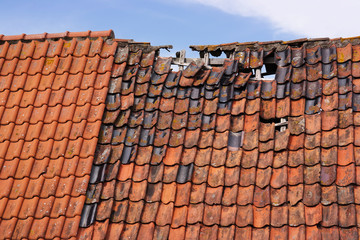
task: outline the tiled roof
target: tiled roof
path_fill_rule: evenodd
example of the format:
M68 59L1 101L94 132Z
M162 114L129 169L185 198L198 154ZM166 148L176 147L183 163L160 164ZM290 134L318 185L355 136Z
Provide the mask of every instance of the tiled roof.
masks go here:
M173 72L171 68L172 59L158 56L159 47L153 47L149 44L117 39L109 31L31 36L2 36L0 42L0 185L3 190L0 194L0 238L30 238L133 239L358 239L360 193L358 172L360 164L360 48L359 39L302 39L288 42L238 43L191 47L200 52L208 51L216 55L223 51L232 56L219 67L205 66L203 62L192 63L183 71ZM254 79L254 69L265 67L276 72L274 79Z
M10 238L14 239L27 238L33 239L42 238L52 239L56 237L67 238L75 237L77 234L85 197L102 118L117 43L110 39L114 36L112 30L102 32L79 32L56 34L1 36L0 41L0 184L0 238Z
M225 60L223 66L210 69L193 63L183 71L171 72L171 59L158 57L155 62L144 63L144 59L149 60L149 55L135 50L122 52L123 60L119 61L110 84L113 90L109 93L82 219L79 237L85 238L135 239L300 239L357 239L360 196L357 175L360 149L358 132L360 104L359 72L360 60L358 40L330 39L307 40L261 44L250 43L234 49L233 60ZM261 68L269 57L273 59L277 69L275 80L251 80L252 69Z

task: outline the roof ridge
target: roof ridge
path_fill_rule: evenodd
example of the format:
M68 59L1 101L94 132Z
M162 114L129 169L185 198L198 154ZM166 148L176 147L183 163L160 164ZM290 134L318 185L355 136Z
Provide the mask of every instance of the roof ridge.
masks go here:
M80 32L70 32L68 31L60 33L49 33L45 32L41 34L25 34L25 33L18 35L0 35L0 40L5 41L26 40L35 40L50 39L54 38L75 37L102 37L115 38L115 35L112 29L109 30L101 31L91 31L91 30Z
M285 41L281 40L267 41L240 42L213 44L191 45L188 47L194 51L204 51L211 52L219 50L224 51L237 51L242 50L248 48L261 49L259 48L276 49L290 46L294 47L295 46L301 47L310 44L310 45L315 44L320 44L318 45L327 44L336 44L340 46L346 45L350 43L357 45L360 44L360 35L355 37L351 37L343 38L342 37L336 38L330 38L326 37L322 38L303 38L292 40Z

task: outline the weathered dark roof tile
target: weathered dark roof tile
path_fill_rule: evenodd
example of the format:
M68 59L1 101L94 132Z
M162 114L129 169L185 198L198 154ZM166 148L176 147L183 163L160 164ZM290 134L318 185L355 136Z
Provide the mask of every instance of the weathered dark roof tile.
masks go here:
M321 106L321 97L318 97L314 99L306 99L305 106L305 113L308 114L315 114L319 112L320 112Z
M305 81L300 82L302 83L295 83L291 82L290 86L291 90L291 99L298 99L304 96L307 90L307 82Z
M172 58L170 57L164 58L166 57L158 57L155 63L154 70L156 73L161 75L167 73L169 73L171 65Z
M306 48L306 62L309 64L314 64L320 61L321 61L321 48L320 46L316 46L311 48L309 47Z
M291 58L291 63L293 67L298 67L304 64L305 60L305 51L306 51L305 47L301 46L303 47L297 48L292 48L291 50L291 54L292 60Z
M275 54L275 60L277 65L281 67L282 67L291 63L291 48L289 47L288 46L285 50L281 51L276 51Z
M323 78L326 79L332 79L332 78L337 76L337 65L335 61L331 62L333 63L323 64L322 66L322 70Z
M321 48L322 62L325 63L329 63L337 59L336 51L336 47L334 44L328 47L323 47Z

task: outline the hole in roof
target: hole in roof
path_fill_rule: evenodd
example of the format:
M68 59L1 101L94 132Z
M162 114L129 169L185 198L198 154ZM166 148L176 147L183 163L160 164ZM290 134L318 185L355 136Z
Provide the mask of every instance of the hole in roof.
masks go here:
M260 117L260 122L262 123L266 123L270 124L274 123L275 125L275 131L279 131L281 132L286 131L286 130L288 127L288 117L281 118L265 119Z
M275 63L274 58L274 53L271 53L271 54L263 58L264 63L262 69L262 74L263 78L268 79L275 79L276 74L277 66Z
M220 55L218 56L214 56L210 54L210 56L218 58L228 58L226 54L224 54L226 53L222 51Z
M275 125L275 131L279 131L282 132L286 131L286 130L288 127L288 117L284 117L286 118L276 118Z
M175 64L171 64L171 66L172 72L176 72L180 70L179 65ZM184 68L185 70L185 67Z
M262 76L266 79L273 80L275 79L275 74L271 74L270 75L266 75Z
M261 79L269 80L275 80L276 74L276 70L277 66L274 64L264 64L260 69ZM256 78L256 71L260 68L252 68L251 70L252 74L252 78ZM260 79L256 79L259 80L261 80Z
M168 50L164 49L160 48L162 49L159 49L159 55L157 56L164 57L173 57L175 55L175 51L171 49Z
M270 64L265 64L263 65L261 70L262 76L263 78L268 79L275 79L277 66L278 65L274 64L268 63Z

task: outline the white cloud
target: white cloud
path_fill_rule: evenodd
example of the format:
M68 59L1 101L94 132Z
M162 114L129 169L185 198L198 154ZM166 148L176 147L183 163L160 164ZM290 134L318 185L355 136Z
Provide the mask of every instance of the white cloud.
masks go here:
M270 23L276 31L291 33L296 35L310 37L350 37L360 35L359 17L360 1L356 0L345 0L341 1L335 0L304 0L300 1L282 0L192 0L185 0L193 3L196 2L205 5L217 8L225 12L246 17L252 17L261 19Z

